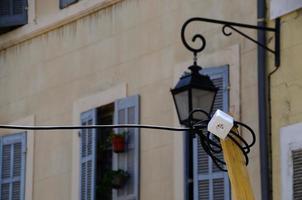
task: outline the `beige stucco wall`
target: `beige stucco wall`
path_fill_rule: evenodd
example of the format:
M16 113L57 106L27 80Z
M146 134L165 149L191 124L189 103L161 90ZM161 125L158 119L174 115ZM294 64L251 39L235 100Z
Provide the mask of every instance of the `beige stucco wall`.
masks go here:
M301 107L302 91L301 87L302 85L302 77L301 79L302 69L301 67L302 63L301 59L302 43L302 9L281 17L281 65L279 69L272 77L272 130L272 146L273 168L273 191L274 199L278 200L281 199L281 183L280 160L280 128L293 124L298 123L302 121L302 111ZM268 66L271 71L273 68L274 64L272 55L270 55L268 61Z
M226 1L216 0L212 1L152 0L126 0L100 10L62 26L42 29L39 22L50 20L60 14L56 0L48 1L50 11L43 11L47 6L42 4L42 0L37 0L36 5L36 25L27 25L10 33L0 36L0 46L7 47L0 52L0 123L9 123L30 115L35 115L35 124L45 125L74 123L74 103L86 97L106 91L119 85L127 85L126 95L141 94L141 123L164 125L178 125L169 89L174 86L176 76L179 72L177 66L191 62L192 56L180 42L180 29L183 22L190 17L197 16L256 24L256 2L238 0ZM236 65L238 73L235 85L230 85L233 102L237 106L236 115L258 132L257 76L256 46L234 33L230 38L222 35L220 26L203 23L196 26L195 30L203 32L207 40L207 47L199 62L206 67L222 64ZM141 145L141 185L140 192L142 200L167 199L183 199L182 167L175 164L180 164L182 137L148 130L142 130ZM71 199L74 142L72 131L42 132L35 131L34 142L33 200ZM260 181L258 145L255 145L250 156L251 160L249 167L255 195L260 200ZM246 30L249 35L256 37L256 31ZM39 31L34 31L36 26L40 27ZM232 51L236 56L230 57ZM222 56L216 60L214 56ZM42 34L43 30L48 30Z

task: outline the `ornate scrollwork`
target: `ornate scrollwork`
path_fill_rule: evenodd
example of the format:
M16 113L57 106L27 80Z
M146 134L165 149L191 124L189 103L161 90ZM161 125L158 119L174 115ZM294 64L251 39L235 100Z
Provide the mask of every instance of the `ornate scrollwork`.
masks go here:
M181 32L181 38L184 45L189 51L193 52L194 56L194 63L196 66L197 54L198 53L202 51L203 51L206 45L206 41L204 37L199 33L193 35L192 39L191 39L193 43L196 43L198 39L199 40L201 44L201 45L197 47L193 47L191 43L191 46L185 36L185 32L187 27L191 22L197 22L195 21L204 22L219 24L223 25L222 29L222 33L226 36L228 36L232 35L232 31L234 31L253 42L267 50L275 55L275 65L278 66L280 65L280 20L276 18L276 24L275 28L273 28L262 26L258 26L227 21L218 20L198 17L194 17L189 19L183 24ZM263 44L259 42L255 39L244 33L235 27L265 31L266 32L274 32L276 36L275 39L275 49L271 49L265 44ZM229 29L231 30L226 30Z
M188 20L183 24L181 31L181 38L184 45L189 51L193 52L194 55L196 55L204 49L206 45L206 41L204 37L200 34L195 34L191 39L193 43L197 42L197 38L200 41L201 45L202 46L196 47L192 47L187 41L185 36L185 32L187 27L191 22L195 21L199 21L198 18L192 18Z
M229 36L233 34L232 33L231 31L227 32L226 30L227 28L232 29L232 26L228 25L224 25L222 28L222 32L225 36Z

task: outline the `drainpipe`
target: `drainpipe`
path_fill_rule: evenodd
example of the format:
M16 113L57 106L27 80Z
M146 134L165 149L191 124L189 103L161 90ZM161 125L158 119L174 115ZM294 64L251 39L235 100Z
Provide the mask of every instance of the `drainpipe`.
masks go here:
M262 200L271 200L272 198L271 186L270 163L271 165L269 151L270 137L268 136L267 103L267 82L266 78L267 74L266 67L266 52L262 47L258 46L257 50L258 56L257 55L258 61L258 91L259 113L259 133L260 155L260 159L261 181L261 192ZM266 8L264 0L257 0L257 10L258 26L265 26L265 18ZM266 44L266 36L264 31L258 30L257 35L258 41L263 44Z

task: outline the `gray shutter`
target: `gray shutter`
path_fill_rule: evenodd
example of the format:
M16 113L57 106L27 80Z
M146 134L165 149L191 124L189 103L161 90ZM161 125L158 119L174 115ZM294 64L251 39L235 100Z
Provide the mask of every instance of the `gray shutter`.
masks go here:
M298 149L300 150L296 150L292 151L293 167L293 199L302 199L302 149Z
M60 0L60 9L62 9L68 6L77 2L79 1L77 0Z
M130 174L130 178L128 182L125 187L120 189L117 191L113 190L113 199L128 200L139 200L139 139L139 129L128 128L130 129L125 130L129 133L126 136L127 148L125 153L113 154L113 170L121 169L125 170ZM139 96L133 96L122 99L115 101L114 118L114 124L135 124L139 123ZM117 129L114 131L120 132L125 129Z
M20 134L16 134L5 136L1 138L1 145L0 156L1 154L0 177L1 182L0 185L0 200L24 200L25 168L25 162L26 138L25 140L26 134L21 132Z
M1 0L0 3L0 32L4 30L3 29L16 26L27 24L27 0Z
M96 130L94 129L83 129L84 130L81 130L80 138L81 136L80 145L80 155L81 159L80 168L80 199L83 200L94 200L95 192L95 171L96 141ZM95 125L96 123L96 109L93 109L88 111L81 114L81 125Z
M194 175L194 199L215 200L230 200L230 188L227 173L220 171L215 165L212 160L205 152L201 146L198 139L196 137L193 141L193 145ZM209 75L216 87L219 87L220 89L217 94L214 104L213 111L214 112L218 109L228 112L228 102L229 98L228 89L228 66L222 66L224 67L207 68L202 70L203 73ZM223 153L216 155L220 158L223 159Z

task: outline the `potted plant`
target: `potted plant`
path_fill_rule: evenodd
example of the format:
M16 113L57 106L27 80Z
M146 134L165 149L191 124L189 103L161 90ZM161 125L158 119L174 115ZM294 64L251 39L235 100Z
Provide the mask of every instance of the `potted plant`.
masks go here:
M111 198L110 194L109 190L110 191L113 189L119 189L125 186L130 176L127 172L121 169L117 169L119 170L106 170L103 175L102 178L98 184L96 184L96 194L98 197L102 197L101 196L107 199Z
M121 153L125 151L125 138L126 132L121 132L123 133L112 133L111 137L112 145L113 152L117 153Z
M111 185L113 189L119 189L123 187L126 183L128 180L130 176L126 171L120 169L116 171L112 171L112 174Z

